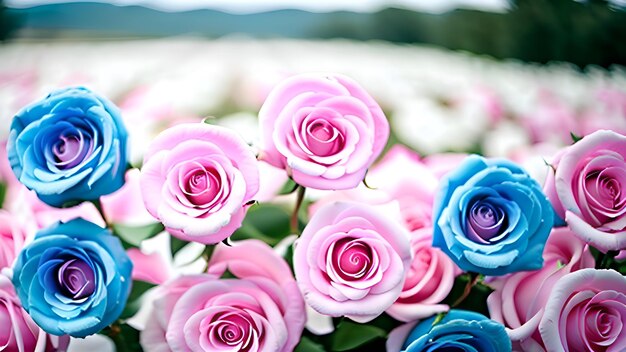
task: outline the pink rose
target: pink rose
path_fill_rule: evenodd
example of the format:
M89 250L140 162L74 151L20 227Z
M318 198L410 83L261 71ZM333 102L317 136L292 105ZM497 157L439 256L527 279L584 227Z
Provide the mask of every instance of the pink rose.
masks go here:
M306 321L305 304L295 279L286 261L273 251L270 246L260 240L246 240L233 243L230 247L222 244L218 244L209 262L208 272L219 277L227 270L239 279L249 280L260 286L272 298L283 314L283 318L286 323L288 334L288 338L280 351L292 351L299 342Z
M152 314L140 336L141 344L146 351L249 351L254 352L291 351L285 347L289 340L288 327L280 307L269 292L265 291L264 283L246 279L218 279L211 275L181 277L158 288L156 294Z
M351 201L376 205L397 201L400 208L400 212L406 228L411 231L432 225L432 206L435 192L438 185L438 179L422 161L417 153L402 145L394 145L377 164L370 168L366 180L371 189L362 184L354 189L333 192L314 203L309 209L311 215L324 205L340 201Z
M255 156L250 149L236 133L222 127L200 123L177 125L159 134L153 142L146 155L140 180L143 199L148 212L163 224L171 234L184 240L193 241L209 244L219 242L231 235L241 224L247 209L247 204L257 192L259 184L259 173Z
M154 222L154 218L146 211L141 193L140 182L140 170L134 168L127 171L125 177L125 183L120 189L113 193L100 198L103 211L109 223L123 224L131 226L140 226L149 224Z
M291 77L278 85L272 90L259 112L261 128L261 158L274 166L285 169L295 182L306 187L333 190L354 188L362 181L368 168L380 154L386 143L389 135L389 127L386 117L374 99L355 82L342 75L321 75L305 74Z
M40 351L65 351L69 342L69 336L64 336L60 337L48 335L36 325L28 314L24 311L16 294L10 279L4 276L0 275L0 351L7 351L23 352Z
M0 209L0 268L12 267L13 263L23 246L26 238L25 232L21 225L13 217L10 213L4 210Z
M432 247L432 228L423 228L413 232L411 238L411 249L413 253L413 260L407 273L403 288L398 299L386 312L395 319L405 322L426 318L449 309L447 305L441 303L451 291L455 278L461 271L447 255L440 250Z
M626 243L626 137L611 131L602 130L587 136L564 151L556 168L555 179L555 187L558 198L565 212L565 221L575 234L585 241L604 252L625 249ZM558 209L559 205L554 206Z
M346 316L358 322L367 322L379 315L392 305L400 295L404 281L405 274L409 269L411 261L411 251L408 231L374 207L362 204L334 203L321 208L311 219L296 243L294 254L294 268L300 288L308 304L319 313L332 316Z
M555 285L549 296L543 316L539 325L539 330L547 351L626 351L626 332L624 327L626 320L626 277L613 270L583 269L567 275L560 279Z
M129 248L127 253L133 264L131 279L151 283L157 285L166 282L170 275L170 270L164 258L157 252L146 254L137 248Z
M169 323L176 304L185 293L193 286L202 283L217 280L217 278L211 275L192 275L188 276L182 276L157 287L153 295L155 297L145 327L140 336L140 342L143 349L147 351L164 352L173 351L169 343L169 339L166 335L168 330Z
M488 284L496 290L486 299L491 318L505 325L516 350L533 351L542 351L544 347L538 329L539 323L544 313L547 299L555 284L560 278L570 273L581 269L594 267L594 259L585 243L579 239L567 228L554 228L548 239L543 253L544 265L540 270L518 272L511 275L496 278Z

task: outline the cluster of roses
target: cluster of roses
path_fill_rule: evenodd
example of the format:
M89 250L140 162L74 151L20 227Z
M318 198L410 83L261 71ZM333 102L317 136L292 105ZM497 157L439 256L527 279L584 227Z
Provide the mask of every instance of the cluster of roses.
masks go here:
M306 304L318 314L366 323L385 313L404 323L388 335L387 350L534 351L618 351L626 349L626 278L615 270L599 270L626 247L626 137L609 131L595 132L562 151L554 161L544 189L520 167L506 160L440 155L422 159L400 145L392 148L381 162L369 169L386 146L390 132L386 116L372 97L353 81L343 76L299 75L282 82L269 95L259 113L262 136L259 155L233 131L207 123L181 124L165 130L154 140L144 158L139 184L145 208L176 239L206 244L206 272L172 278L154 290L147 322L140 335L141 346L148 351L293 351L299 343L307 320ZM34 239L10 238L19 254L5 254L0 282L0 318L11 323L0 326L0 345L19 351L66 349L69 336L84 337L108 328L116 333L133 284L131 260L115 232L79 218L39 230ZM127 168L127 134L116 106L83 87L60 90L23 109L13 120L6 151L16 177L46 203L59 208L87 201L99 204L99 198L121 188ZM298 188L293 230L298 233L298 213L306 188L336 191L315 202L309 209L312 215L293 246L292 266L267 244L259 240L227 241L241 225L260 187L259 159L285 170ZM458 275L468 275L467 291L475 284L494 288L487 301L491 318L444 304ZM367 183L380 180L375 190L360 186L367 176ZM589 246L602 252L595 261Z

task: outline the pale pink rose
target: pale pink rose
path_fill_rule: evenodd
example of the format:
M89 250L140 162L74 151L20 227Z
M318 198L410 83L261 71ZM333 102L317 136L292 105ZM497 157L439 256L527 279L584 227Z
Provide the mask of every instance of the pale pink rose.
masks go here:
M413 258L411 265L406 274L406 278L400 296L392 306L385 311L396 320L407 322L426 318L449 309L447 305L441 303L451 291L455 278L461 271L447 255L440 250L432 247L432 228L423 228L412 232L410 241Z
M410 267L412 257L408 231L376 208L365 204L349 203L334 203L323 207L312 217L295 245L294 258L294 268L297 280L306 302L319 313L334 316L346 316L358 322L367 322L379 315L392 305L400 295L406 273Z
M26 238L26 234L20 223L7 211L0 209L0 268L12 267L15 259L24 245L24 242Z
M386 143L389 135L389 125L383 112L374 99L354 81L342 75L326 75L304 74L291 77L274 88L259 111L261 130L261 159L277 167L285 169L295 182L306 187L333 190L354 188L362 181L368 168L380 154Z
M626 333L625 329L626 315L626 277L613 270L584 269L569 274L561 278L554 286L547 301L545 311L539 325L539 330L547 351L599 351L616 352L626 350Z
M290 339L288 327L279 303L275 299L274 293L281 293L280 288L273 287L274 281L259 278L251 279L218 279L212 275L205 274L196 276L180 277L158 288L150 318L140 336L141 344L145 350L158 352L173 351L242 351L259 352L290 351L294 348L286 347Z
M400 208L400 212L406 228L411 231L432 225L432 207L434 196L438 186L438 179L422 161L417 153L402 145L395 145L384 155L383 159L372 167L367 174L366 180L371 189L364 185L360 185L354 189L333 192L314 203L309 209L311 215L325 205L340 201L350 201L378 205L396 201Z
M164 283L170 276L169 268L162 256L156 252L147 255L137 248L129 248L127 253L133 264L132 275L132 279L151 283L156 285Z
M204 274L206 275L197 275L181 276L157 287L153 295L155 297L144 329L140 335L140 341L141 345L145 351L162 352L169 352L173 350L169 344L166 335L174 307L183 294L196 284L217 280L215 276Z
M126 172L124 185L114 193L100 197L103 211L109 223L122 224L133 226L140 226L149 224L154 222L154 218L146 211L141 193L140 180L140 169L131 169Z
M259 173L255 156L249 147L235 132L222 127L201 123L177 125L159 134L153 142L145 156L140 182L143 200L149 213L162 223L171 234L184 240L193 241L209 244L220 242L240 227L248 206L259 187Z
M603 252L626 249L626 137L611 131L602 130L587 136L565 150L556 167L555 180L556 192L565 212L565 220L568 226L582 239Z
M65 351L69 342L69 336L58 337L49 335L42 330L36 325L28 314L23 310L10 279L4 276L0 275L0 351L23 352L39 351L44 352L61 351Z
M594 259L585 243L579 239L567 228L554 228L548 239L543 253L544 265L540 270L519 272L503 277L494 278L489 284L495 291L491 293L487 300L488 308L492 319L504 324L516 350L533 351L542 351L544 347L538 329L539 323L544 313L547 299L555 284L560 278L570 273L581 269L594 267Z
M285 260L275 253L270 246L260 240L246 240L233 243L230 247L223 244L218 244L208 264L208 272L219 277L227 270L237 278L251 281L261 287L274 301L282 313L288 332L288 337L281 350L285 352L293 350L299 341L306 321L305 304L291 270Z
M417 153L401 145L396 145L390 149L382 160L371 169L367 176L368 185L386 192L392 200L398 201L401 211L401 215L408 230L412 231L432 225L432 205L439 182L437 176L421 160Z

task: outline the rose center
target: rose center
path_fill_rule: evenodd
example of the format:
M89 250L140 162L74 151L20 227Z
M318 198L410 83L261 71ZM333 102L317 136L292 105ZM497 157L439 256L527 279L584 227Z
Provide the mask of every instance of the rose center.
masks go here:
M52 152L56 166L60 169L68 169L76 166L80 164L88 154L89 149L86 145L83 135L79 130L77 134L62 134L59 138L52 146Z
M468 236L472 241L479 243L488 243L501 232L501 228L505 228L506 217L503 210L500 207L485 200L481 200L474 203L470 209L467 217L466 224Z
M358 240L349 238L338 241L333 250L332 256L334 265L336 266L336 270L343 279L351 281L359 279L368 274L372 268L372 260L373 252L369 245Z
M243 351L247 350L253 338L253 333L252 320L248 313L238 308L232 308L232 311L216 314L211 320L209 324L209 329L210 331L208 337L212 344L216 343L238 348Z
M95 284L93 268L83 260L75 258L67 261L62 265L59 268L57 272L57 283L60 287L60 291L67 297L78 300L88 297L95 291Z
M341 132L328 121L321 119L316 119L307 126L305 139L307 147L312 153L318 156L326 156L333 155L343 148L344 144L344 138Z
M183 176L181 182L182 183L181 187L187 199L192 203L200 206L212 203L222 190L221 178L217 170L210 168L198 167L200 168L192 169Z

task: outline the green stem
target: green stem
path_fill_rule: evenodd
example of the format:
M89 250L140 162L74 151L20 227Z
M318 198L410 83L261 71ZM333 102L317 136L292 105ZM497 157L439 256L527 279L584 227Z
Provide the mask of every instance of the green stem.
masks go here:
M461 304L469 295L472 289L478 282L480 278L480 274L473 272L469 272L469 280L466 286L465 287L463 294L452 304L451 308L454 308Z
M299 217L298 217L301 206L303 202L306 189L304 186L299 185L297 188L297 197L295 207L290 220L290 224L292 233L296 234L300 234L299 227Z

